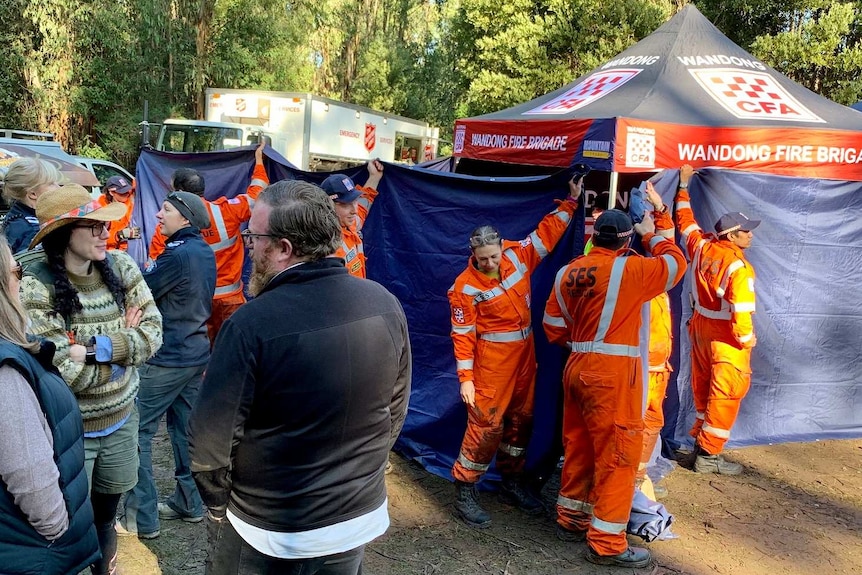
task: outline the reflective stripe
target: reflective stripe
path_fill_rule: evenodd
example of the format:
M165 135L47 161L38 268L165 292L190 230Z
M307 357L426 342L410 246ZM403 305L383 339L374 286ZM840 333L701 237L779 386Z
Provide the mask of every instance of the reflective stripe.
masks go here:
M600 318L596 335L594 341L599 343L604 341L612 321L619 295L624 269L627 259L622 257L616 257L613 263L606 295L605 301Z
M675 234L674 235L674 230L671 228L672 229L656 230L656 234L668 239L673 239Z
M479 289L468 284L465 284L462 289L462 293L468 296L475 296L483 292ZM454 285L449 289L454 289Z
M226 286L216 287L214 291L214 296L224 295L232 293L237 290L241 288L241 280Z
M744 336L741 336L737 338L738 342L742 344L746 343L751 340L753 339L754 335L755 334L751 333Z
M568 342L568 346L572 352L581 353L599 353L609 355L627 357L640 357L640 351L638 346L632 346L621 344L610 344L602 342Z
M554 290L559 308L560 308L561 312L569 324L574 324L573 318L569 313L564 302L561 291L561 285L564 274L568 267L567 265L559 270L556 276L554 284Z
M593 516L591 522L591 526L597 530L600 531L611 534L620 534L625 532L628 523L615 523L602 520L595 516Z
M742 260L736 260L729 265L716 291L719 298L723 297L724 295L731 276L734 272L746 266Z
M720 320L731 320L731 313L729 309L724 309L716 311L707 309L702 306L696 302L695 305L695 311L706 318Z
M668 254L665 254L660 257L664 259L667 264L668 268L668 276L664 290L666 292L672 289L674 285L674 281L678 272L678 263L672 255Z
M534 230L529 236L533 245L535 248L540 258L543 259L547 256L549 252L536 232Z
M730 437L730 430L728 430L717 428L708 424L704 423L702 427L702 431L707 432L715 436L720 438L727 439Z
M219 242L216 244L210 244L214 251L222 247L216 248L216 246L225 242L231 239L227 231L222 213L220 208L218 205L210 203L212 219L210 228L215 228L218 234Z
M485 333L479 334L478 338L491 342L506 343L524 340L528 338L532 331L531 325L521 330L506 332Z
M464 326L458 325L459 326L453 325L452 328L452 332L457 334L464 335L471 333L475 331L475 325Z
M465 468L474 471L484 472L490 467L490 463L486 464L481 464L475 463L469 460L465 457L463 453L459 453L458 462Z
M680 201L676 203L677 210L682 209L691 209L691 206L689 201Z
M569 223L571 218L568 212L558 209L553 212L555 216L565 223L567 226Z
M546 311L543 317L543 323L553 327L565 328L566 324L565 319L561 317L556 317L549 315Z
M498 449L503 452L513 457L519 457L523 456L526 452L526 448L520 447L516 447L509 444L504 443L500 443Z
M366 209L366 210L370 210L371 204L372 206L372 201L367 198L368 197L362 196L361 196L358 201L357 206L360 206Z
M575 511L579 511L590 514L593 514L594 505L588 503L583 501L568 498L558 494L557 505Z
M209 245L213 252L217 252L233 246L236 242L239 236L235 236Z
M263 188L267 186L268 182L264 180L260 179L252 179L249 187L259 187Z
M683 237L686 238L692 232L698 230L700 230L700 227L696 224L691 224L691 225L684 229L682 232Z
M472 370L474 365L474 359L468 359L466 360L456 360L456 368L459 370Z
M525 277L527 270L526 266L521 263L513 249L508 249L503 252L503 256L507 257L514 265L517 271L508 277L502 280L501 287L506 290L510 289Z
M651 365L647 369L651 372L660 372L665 371L666 367L666 363L661 363L663 364Z
M732 312L755 312L755 302L745 302L743 303L731 303L730 308Z
M697 412L696 415L696 419L704 420L705 418L705 413L703 412Z
M649 244L650 250L654 249L658 243L665 241L665 240L662 236L656 235L650 239Z

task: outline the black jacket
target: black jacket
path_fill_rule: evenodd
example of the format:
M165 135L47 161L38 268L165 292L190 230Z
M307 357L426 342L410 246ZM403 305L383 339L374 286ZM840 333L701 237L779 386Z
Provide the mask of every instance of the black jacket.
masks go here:
M45 343L38 357L4 340L0 344L0 365L6 364L16 369L32 386L52 433L55 459L59 472L59 485L64 497L69 518L69 528L61 537L52 542L47 540L34 529L3 485L0 489L0 572L7 574L57 574L78 573L100 556L89 492L88 481L84 466L83 425L77 402L70 389L51 363L55 347L49 342Z
M221 328L198 400L190 421L190 448L193 473L207 507L222 513L225 505L246 523L275 532L299 532L336 524L375 510L386 499L384 472L389 448L403 425L410 390L411 356L405 316L397 299L378 283L350 276L339 258L326 258L320 261L305 263L277 275L257 298L242 306Z
M34 209L21 202L15 201L6 215L2 227L8 243L13 254L29 249L29 244L39 230L39 223Z
M192 227L187 227L177 231L167 239L165 250L157 259L154 266L144 273L144 278L151 290L155 301L163 317L163 346L147 363L167 367L190 367L206 364L209 358L210 344L207 333L206 323L210 316L216 281L216 266L214 252L202 238L199 229Z

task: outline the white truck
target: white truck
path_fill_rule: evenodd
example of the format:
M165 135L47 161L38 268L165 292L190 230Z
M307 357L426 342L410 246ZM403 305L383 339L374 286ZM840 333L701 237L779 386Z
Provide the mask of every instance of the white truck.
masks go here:
M206 89L207 120L165 120L160 132L156 148L168 151L209 151L256 143L261 135L292 164L304 170L332 170L378 158L387 161L417 163L436 158L439 130L424 122L305 93L215 89Z

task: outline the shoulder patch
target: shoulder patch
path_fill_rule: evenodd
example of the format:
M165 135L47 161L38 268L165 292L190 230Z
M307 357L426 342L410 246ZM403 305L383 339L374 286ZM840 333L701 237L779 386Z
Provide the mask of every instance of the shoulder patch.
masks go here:
M528 237L519 241L519 243L522 248L526 248L532 244L532 240Z
M453 311L453 316L454 320L458 323L463 324L465 320L463 308L459 307L455 307L452 311Z
M168 248L175 248L183 244L184 244L184 240L177 240L167 243L166 246Z
M227 203L232 204L240 204L241 202L242 201L238 198L232 198L228 200Z

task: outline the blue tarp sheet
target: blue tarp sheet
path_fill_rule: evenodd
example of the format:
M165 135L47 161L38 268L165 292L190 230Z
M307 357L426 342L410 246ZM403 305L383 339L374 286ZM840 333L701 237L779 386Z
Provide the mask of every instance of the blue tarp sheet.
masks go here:
M748 255L757 272L758 306L755 323L759 341L754 353L752 387L733 432L731 446L862 436L862 306L858 299L862 251L862 183L798 179L718 170L702 170L690 188L697 217L707 230L722 212L737 210L762 221ZM476 225L492 224L508 239L524 238L567 191L566 174L527 178L485 178L387 164L379 196L363 229L370 278L382 283L401 300L408 318L414 355L414 382L407 421L397 448L440 476L448 477L465 427L466 413L459 399L449 327L448 289L468 261L467 236ZM549 451L558 433L556 427L560 376L565 359L564 352L548 344L540 327L543 310L555 271L583 249L584 219L580 213L556 250L533 275L533 314L539 366L534 435L529 454L530 466ZM172 171L179 166L200 169L207 178L207 198L243 192L254 164L251 148L234 151L191 155L144 152L138 165L139 200L136 205L136 222L149 235L154 229L153 215L165 195ZM666 436L684 443L693 414L688 386L688 343L684 332L679 336L675 362L679 393L668 392ZM320 182L329 174L301 172L268 149L267 167L271 180L291 178ZM656 187L669 203L676 185L675 172L656 179ZM686 320L688 296L678 287L672 295L677 316ZM345 171L361 183L367 177L364 168Z

